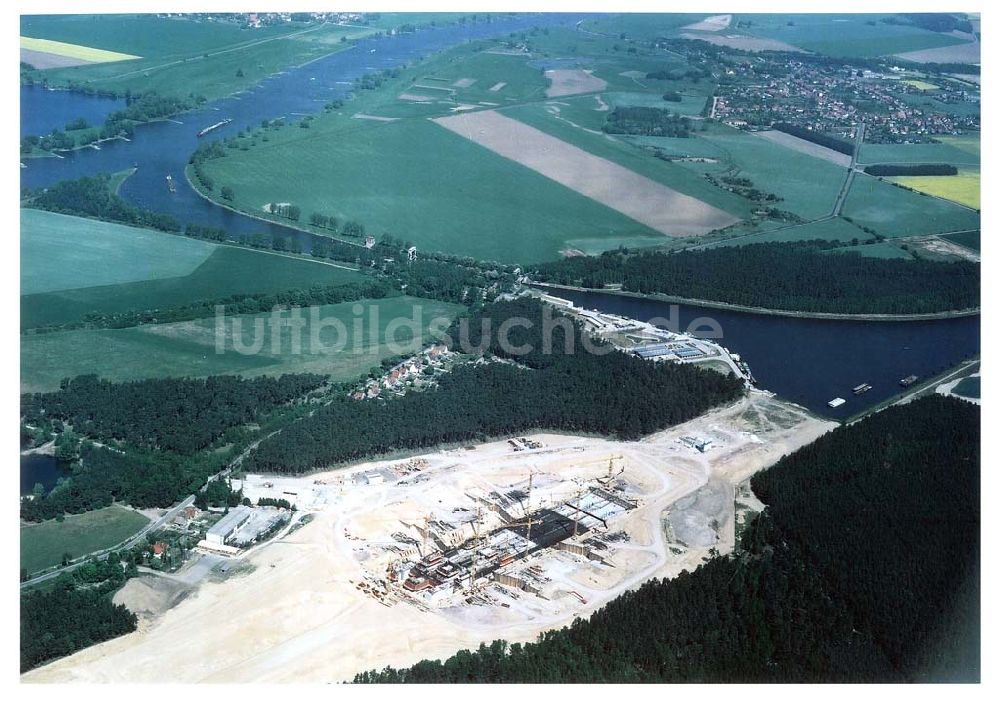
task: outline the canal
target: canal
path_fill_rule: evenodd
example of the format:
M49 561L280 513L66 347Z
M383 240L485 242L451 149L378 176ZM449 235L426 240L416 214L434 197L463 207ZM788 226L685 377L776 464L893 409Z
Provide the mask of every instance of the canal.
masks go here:
M577 305L648 322L655 318L667 328L709 338L737 353L748 363L759 386L825 416L843 420L901 392L900 379L913 374L922 380L944 371L980 352L980 317L906 322L876 322L795 318L737 312L602 293L546 288L553 295L573 301ZM851 390L864 382L873 386L869 392L855 397ZM828 407L827 402L839 396L847 402L834 410Z

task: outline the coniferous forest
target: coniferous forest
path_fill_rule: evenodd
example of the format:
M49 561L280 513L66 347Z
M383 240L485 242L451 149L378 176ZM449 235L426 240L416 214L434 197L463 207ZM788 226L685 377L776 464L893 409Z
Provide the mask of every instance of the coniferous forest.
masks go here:
M608 603L589 617L524 645L498 641L472 652L461 651L445 661L423 661L407 669L387 669L359 674L355 682L890 682L979 681L980 503L980 408L953 398L929 396L906 405L889 408L856 424L838 428L755 476L751 486L767 507L743 535L739 551L668 581L653 581Z
M849 252L831 252L839 243L821 241L757 244L670 253L645 253L609 252L596 257L578 257L542 264L535 268L537 278L549 283L597 288L618 282L626 292L653 293L747 306L796 311L854 314L907 314L939 312L977 307L980 302L980 265L966 261L944 262L916 259L872 258Z
M499 363L462 365L441 379L436 389L389 400L336 400L263 441L244 461L246 469L286 473L303 473L315 467L388 452L495 437L540 428L605 434L630 439L691 419L713 407L735 400L744 389L739 379L681 364L648 362L620 352L604 354L588 353L583 345L585 334L569 319L553 331L551 353L546 353L542 322L545 307L536 299L495 302L449 331L448 337L454 346L461 342L463 327L469 334L469 344L503 360ZM510 329L510 348L525 353L513 354L500 345L498 332L504 323L520 317L532 327Z

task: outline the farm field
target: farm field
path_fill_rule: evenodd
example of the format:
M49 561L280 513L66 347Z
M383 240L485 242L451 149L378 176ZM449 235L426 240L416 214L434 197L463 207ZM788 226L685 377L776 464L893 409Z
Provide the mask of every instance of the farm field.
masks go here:
M274 339L268 313L225 318L225 330L222 334L223 353L218 353L215 318L111 330L75 330L21 336L21 391L41 391L57 389L62 379L90 372L115 381L168 377L240 374L247 376L272 375L294 372L324 373L339 381L353 380L394 353L386 340L390 335L401 344L409 344L414 328L404 326L391 333L386 327L394 318L412 318L426 337L431 321L442 317L436 324L451 320L463 309L458 305L410 297L378 299L318 307L316 321L310 321L310 312L302 311L305 322L296 352L291 326L283 326ZM239 333L242 350L237 352L233 335ZM342 334L332 322L336 320L345 324ZM255 340L260 342L259 353L253 353ZM342 343L340 351L323 350L332 348Z
M71 227L47 231L44 238L22 246L22 272L21 329L78 321L90 312L107 314L164 307L238 294L262 294L315 285L335 285L368 280L361 273L326 263L237 247L213 244L179 236L24 209L28 221L41 214L31 229L50 222L49 216L59 217L53 223L69 218ZM126 240L127 247L120 248L122 235L137 232L144 240L137 245ZM79 253L88 255L93 266L83 270ZM131 262L121 265L123 276L119 281L118 258L131 257ZM107 251L107 261L102 265L96 258Z
M598 131L584 128L562 115L562 106L534 104L502 109L503 114L576 146L589 153L611 161L648 178L741 218L747 218L751 211L746 200L712 185L690 168L691 163L668 162L655 158L651 153L636 148L635 140L670 141L689 146L683 153L697 155L708 153L721 156L723 151L698 137L686 138L636 138L624 136L610 136ZM593 97L576 99L585 105L593 101ZM595 111L603 125L605 114ZM560 108L554 113L551 108Z
M142 57L127 62L51 68L40 74L54 86L77 82L98 89L122 92L128 90L155 91L165 95L187 96L193 94L212 99L251 87L271 74L348 47L341 39L366 36L376 29L325 25L304 25L299 23L248 30L231 23L177 18L160 18L149 15L27 16L21 18L21 35L72 43Z
M834 56L857 57L869 57L962 44L965 40L949 35L930 31L906 24L887 24L880 21L889 15L864 14L784 14L735 15L732 23L751 22L751 26L742 30L753 35L782 41L806 50ZM835 38L831 38L831 27L835 29Z
M943 238L948 241L977 251L981 251L981 232L978 230L951 234Z
M852 219L861 226L866 226L887 237L894 237L930 234L979 229L979 214L969 209L942 200L912 192L863 174L857 174L844 205L843 215Z
M21 274L21 294L30 294L188 275L204 262L217 248L216 244L177 237L155 231L32 209L20 209Z
M896 177L892 178L894 182L911 188L923 193L943 198L976 209L980 209L980 169L960 168L958 175L942 176L916 176Z
M651 107L669 110L671 112L686 116L699 116L704 108L709 98L704 95L682 94L680 102L670 102L663 100L662 93L632 92L609 92L603 97L612 107L623 106L636 106Z
M142 58L133 55L93 48L88 46L22 36L20 40L20 47L22 51L22 61L36 58L50 62L54 66L68 66L93 63L115 62Z
M978 132L962 136L941 136L937 138L938 143L896 144L863 144L859 156L859 163L864 164L889 163L894 164L929 163L945 163L960 166L980 166L980 138Z
M136 511L117 505L113 505L79 514L65 516L63 521L51 520L20 527L20 566L31 573L60 563L64 553L69 553L75 558L114 545L141 530L149 523L149 519Z
M205 163L204 169L218 185L230 185L235 191L235 205L243 211L258 210L269 202L289 202L300 206L304 215L317 212L362 222L373 234L386 232L416 244L420 250L448 252L507 262L532 262L555 258L568 238L657 235L650 228L424 119L387 122L356 120L345 123L334 118L327 121L319 117L305 136L296 128L283 131L294 140L278 137L265 145Z
M507 158L524 165L601 203L605 204L666 235L681 236L700 235L735 223L738 219L701 201L642 176L608 160L601 158L535 128L494 111L481 111L436 119L438 124Z
M825 160L793 150L747 132L715 126L708 132L697 134L699 139L710 143L718 149L723 157L715 164L694 163L680 163L684 168L700 173L732 175L750 179L758 189L775 194L783 199L776 206L780 209L792 212L806 219L815 219L830 213L845 177L843 168Z

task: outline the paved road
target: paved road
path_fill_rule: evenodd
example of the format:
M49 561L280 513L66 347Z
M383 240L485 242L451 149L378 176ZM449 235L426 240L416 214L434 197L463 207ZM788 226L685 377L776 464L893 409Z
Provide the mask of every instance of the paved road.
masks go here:
M866 129L865 123L861 121L858 125L855 138L855 143L846 177L835 203L831 216L839 216L851 188L857 169L858 159L863 142Z

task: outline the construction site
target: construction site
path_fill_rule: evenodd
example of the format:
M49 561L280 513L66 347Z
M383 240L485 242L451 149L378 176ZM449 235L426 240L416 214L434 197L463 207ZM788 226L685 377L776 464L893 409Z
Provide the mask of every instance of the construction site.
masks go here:
M671 578L733 548L740 529L761 508L746 482L756 472L836 426L799 407L752 390L739 402L634 442L539 432L521 437L431 451L394 460L370 461L298 478L258 475L242 480L248 498L285 498L297 506L290 523L273 538L225 561L229 572L151 575L130 580L117 598L141 617L139 631L80 652L25 674L25 681L160 681L166 666L177 681L341 681L371 667L409 665L421 659L441 658L498 638L523 642L588 614L624 592L654 578ZM184 600L177 600L178 583L184 584Z

